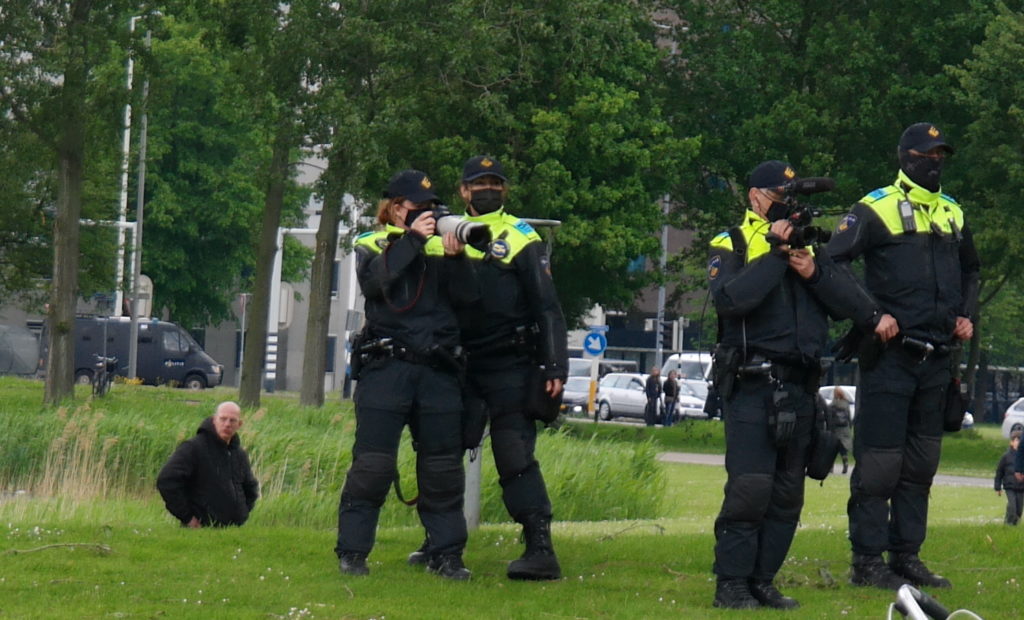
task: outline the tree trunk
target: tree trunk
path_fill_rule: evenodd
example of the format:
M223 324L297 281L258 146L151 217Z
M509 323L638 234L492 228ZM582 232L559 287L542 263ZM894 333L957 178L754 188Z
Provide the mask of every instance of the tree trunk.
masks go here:
M61 96L62 119L57 145L59 167L57 209L54 225L54 260L49 319L47 371L44 388L44 402L53 405L73 396L74 378L74 344L73 333L78 286L79 246L79 220L81 212L84 171L85 128L84 107L88 69L86 62L86 29L91 3L83 0L73 3L68 28L68 59L65 70Z
M258 407L260 403L261 381L267 347L268 325L272 273L275 255L277 251L277 237L283 204L285 184L288 178L288 162L293 140L293 132L290 121L286 120L279 124L272 151L257 257L256 271L251 308L247 315L246 337L239 397L240 404L245 407ZM272 329L276 336L277 325Z
M300 404L307 406L321 407L324 402L324 380L326 360L326 341L328 332L331 306L330 292L332 269L338 244L338 225L343 194L341 179L337 178L337 164L329 163L326 178L323 204L319 226L316 236L316 248L311 271L308 316L304 352Z

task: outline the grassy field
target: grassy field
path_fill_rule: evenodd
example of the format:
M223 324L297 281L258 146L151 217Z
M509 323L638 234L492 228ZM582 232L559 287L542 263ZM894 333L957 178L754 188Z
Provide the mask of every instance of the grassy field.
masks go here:
M334 402L320 411L299 408L288 395L267 397L262 417L251 413L245 443L264 450L259 472L266 494L245 528L194 531L178 529L151 490L153 469L216 401L232 396L228 391L201 394L117 385L110 401L89 404L83 392L75 405L61 410L43 409L39 384L0 380L0 467L5 472L0 492L0 618L714 618L740 615L712 609L712 523L720 504L724 472L718 467L653 463L654 452L713 444L721 425L700 422L670 429L629 428L583 425L543 436L545 474L557 493L554 535L565 578L555 583L514 583L504 577L505 565L521 552L517 529L501 514L472 535L465 558L475 577L468 583L449 583L404 564L404 557L423 537L407 509L389 500L390 525L381 529L368 578L342 578L336 570L332 514L319 514L334 506L345 465L326 461L345 460L351 420L347 405ZM1022 593L1018 577L1024 567L1017 529L1001 525L1004 501L988 488L934 487L926 561L955 582L954 590L936 593L949 608L970 608L986 618L1017 617ZM848 478L834 475L821 486L809 483L801 527L779 579L780 587L801 601L800 618L882 618L893 595L885 591L850 587L846 582L848 555L845 508ZM991 428L945 441L943 471L989 476L1005 443ZM635 510L646 514L627 518L565 517L566 510L599 515L603 504L618 503L620 493L647 497ZM15 480L47 481L39 469L64 482L51 493L12 494ZM12 431L42 434L38 451L9 440ZM744 617L776 617L776 611L744 612ZM105 475L69 475L81 466ZM302 487L302 495L289 495L292 486ZM94 446L84 455L78 444Z

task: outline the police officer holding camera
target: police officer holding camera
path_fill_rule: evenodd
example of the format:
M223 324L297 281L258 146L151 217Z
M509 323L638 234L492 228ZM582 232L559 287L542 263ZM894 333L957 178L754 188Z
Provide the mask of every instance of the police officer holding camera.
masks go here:
M764 607L787 609L799 607L797 601L780 593L773 581L786 556L794 536L804 500L804 477L814 420L821 357L828 338L828 315L841 316L849 281L837 277L832 263L809 247L791 247L789 238L801 238L805 232L788 219L797 208L790 189L798 181L795 171L785 162L774 160L761 163L750 174L747 185L749 206L740 225L712 239L708 272L711 294L720 319L721 331L715 357L715 383L722 396L725 423L727 480L722 507L715 523L715 571L717 582L713 606L737 609Z
M535 453L537 419L550 423L557 412L568 366L566 325L553 283L546 247L530 225L503 210L508 194L508 180L498 159L488 156L475 156L465 162L459 192L467 207L467 222L485 224L491 232L490 245L465 248L481 285L481 304L459 310L464 345L467 351L467 407L483 407L489 420L491 445L505 506L514 520L522 525L526 547L521 557L509 563L507 577L516 580L555 580L562 576L551 538L552 507ZM419 558L418 552L410 556L411 563ZM475 448L481 438L470 441Z
M426 173L407 169L391 177L376 217L383 229L358 236L355 245L358 279L364 298L367 325L354 346L353 357L359 369L354 401L357 425L352 461L340 499L336 552L342 574L368 575L366 559L373 547L380 508L397 474L396 459L402 428L408 424L413 435L419 491L418 514L428 534L429 546L425 549L427 569L446 578L460 580L471 577L461 559L467 536L463 505L461 365L456 306L480 301L475 275L465 255L464 247L451 232L441 237L435 235L436 223L431 210L438 201Z
M848 503L849 533L853 551L851 583L894 590L906 583L930 587L950 587L950 581L932 572L918 556L926 535L929 492L940 456L944 406L959 395L957 384L951 384L951 350L972 336L978 295L980 262L961 208L954 199L940 192L941 173L946 157L953 152L941 131L931 123L914 123L903 132L897 149L900 168L895 183L866 194L842 219L827 251L844 271L853 260L863 256L866 288L854 307L855 320L862 334L859 351L860 379L854 437L855 466L851 478L851 495ZM954 428L958 429L963 411L953 408Z

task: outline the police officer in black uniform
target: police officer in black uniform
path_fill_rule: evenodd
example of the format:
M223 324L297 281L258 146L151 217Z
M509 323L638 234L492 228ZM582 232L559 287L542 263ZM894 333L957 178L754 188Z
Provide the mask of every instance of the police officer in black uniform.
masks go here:
M959 203L939 190L944 157L953 152L941 131L931 123L915 123L906 129L897 145L900 170L894 184L873 191L852 206L828 246L828 252L843 270L857 257L863 257L866 288L854 311L864 336L860 350L860 382L854 432L855 467L851 477L851 496L848 503L849 529L853 552L851 583L895 590L908 581L919 586L950 587L949 581L928 569L918 556L926 535L929 492L940 456L944 406L951 375L951 349L972 336L979 281L979 260ZM881 557L888 551L888 566Z
M535 453L537 411L534 402L541 396L529 392L542 390L548 399L559 399L568 369L566 326L550 273L549 259L545 244L530 225L504 210L509 182L499 161L492 156L475 156L464 163L460 194L467 207L467 220L488 225L492 240L487 248L465 248L480 281L481 305L459 309L463 343L468 353L467 380L471 398L485 402L490 428L491 445L505 506L514 520L522 525L526 548L521 557L511 562L506 573L513 580L555 580L562 576L551 538L552 507Z
M787 609L799 607L797 601L780 593L772 582L791 546L804 500L804 477L815 412L821 357L828 338L828 313L840 317L848 281L838 277L832 263L811 248L794 248L788 243L794 228L787 218L792 207L785 201L785 187L797 180L794 170L785 162L774 160L757 165L748 178L749 207L740 226L716 236L711 242L709 273L711 293L723 327L715 357L715 379L724 404L727 479L722 507L714 525L716 538L714 571L718 579L713 606L738 609L765 607Z
M479 301L475 276L462 246L451 233L438 238L431 209L437 201L430 179L418 170L404 170L391 178L376 217L384 229L359 236L355 244L358 280L365 299L366 327L352 354L360 366L354 401L357 424L352 463L340 498L337 553L342 574L367 575L366 557L373 548L379 511L396 476L396 459L401 431L407 423L413 435L419 491L418 514L428 534L427 569L446 578L461 580L471 577L461 558L468 535L463 510L464 476L462 461L462 412L457 305Z

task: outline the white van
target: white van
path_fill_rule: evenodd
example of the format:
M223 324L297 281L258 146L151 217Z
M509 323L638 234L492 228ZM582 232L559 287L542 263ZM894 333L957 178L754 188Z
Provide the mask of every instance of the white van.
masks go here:
M712 357L710 352L685 352L670 355L664 363L661 370L661 376L666 377L671 370L675 370L680 380L708 380L710 376Z

